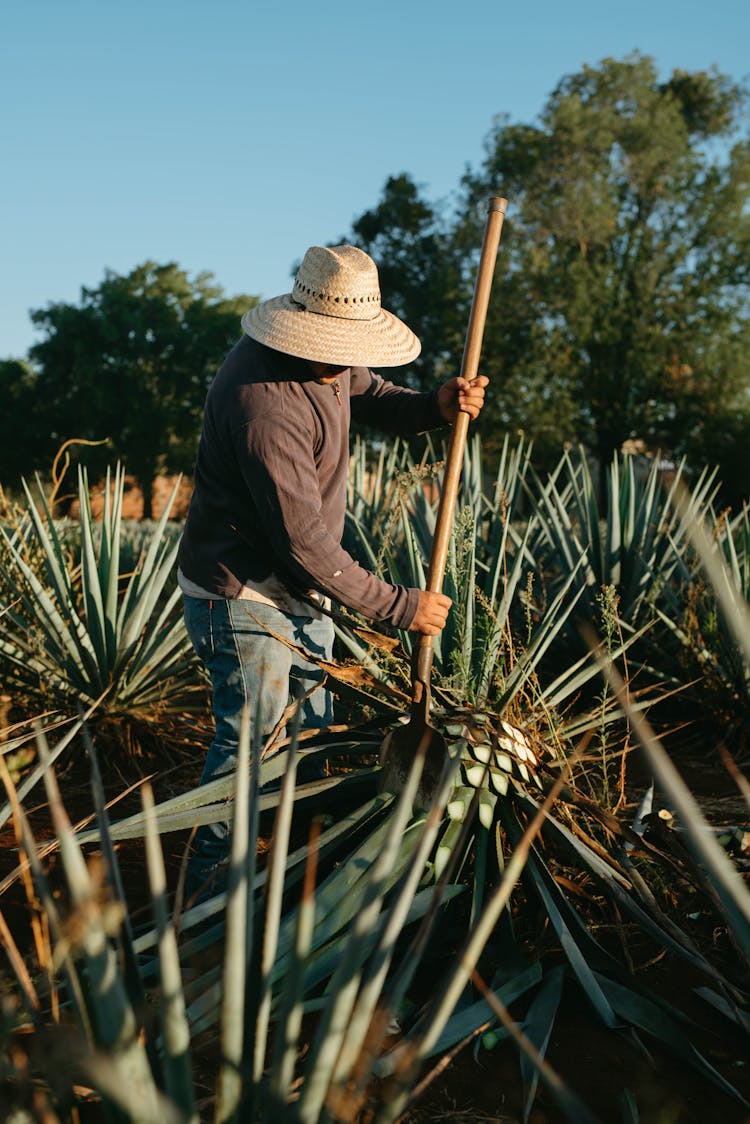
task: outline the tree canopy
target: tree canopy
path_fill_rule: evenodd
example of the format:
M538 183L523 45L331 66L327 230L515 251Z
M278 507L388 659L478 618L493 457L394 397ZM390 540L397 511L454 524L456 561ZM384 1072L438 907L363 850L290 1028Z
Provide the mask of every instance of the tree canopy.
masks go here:
M742 90L717 72L677 72L662 82L651 59L636 55L620 61L610 59L561 80L534 124L515 124L500 116L487 139L483 165L466 173L455 215L443 217L441 237L417 242L423 286L414 292L409 262L392 282L407 320L430 325L420 302L436 292L435 311L453 322L436 331L436 349L426 333L425 369L432 358L440 367L460 361L458 321L467 323L471 279L484 221L483 204L490 195L506 194L509 204L483 348L483 366L492 379L491 403L482 420L487 437L521 428L534 437L539 455L556 455L564 441L583 441L604 464L627 438L640 438L653 448L715 461L738 459L728 445L750 438L750 330L748 296L750 276L750 147L746 126L740 134L745 99ZM387 181L382 204L354 223L354 237L365 231L375 249L401 237L401 212L387 208L395 180ZM441 221L411 184L410 215L427 215L432 229ZM445 310L446 276L457 298L453 312ZM457 263L464 260L463 285L456 285ZM400 195L409 194L401 177ZM750 492L749 469L743 487Z
M33 452L42 443L42 435L36 423L37 405L36 374L28 361L8 359L0 361L0 400L4 404L0 414L0 484L12 484L31 468L37 467L38 463L33 458Z
M45 337L29 351L34 372L19 368L15 391L20 395L25 381L33 381L30 412L23 423L34 427L35 441L34 456L27 455L25 468L49 465L59 445L71 437L108 441L101 451L88 450L87 461L95 466L120 457L142 485L147 513L153 479L157 471L190 471L193 465L206 389L223 357L240 335L239 316L257 300L249 296L226 297L208 272L191 278L174 263L162 265L149 261L123 276L107 270L101 284L93 289L82 288L79 304L55 303L32 313L32 320ZM17 468L16 462L0 464L0 479Z
M387 296L389 310L405 319L423 342L425 350L405 374L418 380L425 377L439 378L453 373L455 354L463 345L456 313L456 305L461 299L462 270L460 250L450 230L446 229L439 211L422 198L417 187L406 174L388 177L380 202L355 221L351 237L353 242L372 256L378 262L381 291Z

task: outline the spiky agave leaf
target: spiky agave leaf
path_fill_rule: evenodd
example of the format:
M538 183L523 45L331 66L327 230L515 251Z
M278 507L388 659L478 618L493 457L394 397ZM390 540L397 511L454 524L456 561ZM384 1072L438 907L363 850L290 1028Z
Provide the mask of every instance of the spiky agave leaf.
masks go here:
M681 463L672 482L665 488L656 462L645 480L637 474L634 457L615 455L608 474L607 507L602 509L583 449L575 456L566 452L545 484L531 472L535 487L528 490L537 518L538 533L530 551L539 563L552 563L561 582L576 568L578 585L586 594L580 609L589 620L597 617L596 595L602 587L613 586L618 592L620 617L635 628L642 623L657 584L669 582L680 564L690 521L710 509L718 487L716 473L705 470L691 491L687 509L683 511L677 501L685 465Z
M522 839L525 825L538 813L541 791L558 790L558 809L547 808L543 833L545 840L559 839L574 857L571 864L580 870L583 865L604 891L613 908L625 913L657 944L698 969L743 1008L748 1001L692 944L686 934L660 912L652 896L644 893L642 879L632 881L616 856L580 829L580 809L587 808L610 832L618 828L617 838L627 837L614 816L590 802L552 777L560 773L556 753L505 720L466 711L443 732L461 766L461 782L448 799L448 821L437 847L433 874L438 876L446 863L440 847L455 847L460 828L473 815L473 861L462 874L473 881L472 923L478 923L487 893L486 887L503 876ZM599 1019L614 1033L621 1033L623 1010L632 1014L623 1027L635 1040L647 1021L646 1010L656 1011L649 1030L664 1046L736 1098L740 1095L685 1039L683 1032L657 999L631 978L629 971L598 944L586 913L569 902L558 885L549 853L532 845L522 874L527 898L543 910L567 957L571 973ZM523 1027L543 1045L548 1039L557 1004L543 1006L541 999L538 1007L532 1006ZM661 865L664 857L641 842L641 850ZM534 1011L547 1010L548 1026L536 1026ZM520 945L511 957L506 946L503 957L509 962L525 959ZM497 864L488 865L491 839L497 842ZM610 993L618 988L618 1005L613 1007ZM471 801L471 789L477 789L481 800ZM566 807L579 810L571 816Z
M164 1116L166 1107L157 1087L140 1033L140 1026L109 939L109 928L115 919L108 919L106 906L98 903L96 888L65 811L53 770L47 767L44 777L52 816L59 840L61 861L69 890L73 917L67 924L62 937L64 943L63 954L82 962L79 996L86 1007L80 1013L93 1037L93 1043L107 1055L108 1062L93 1056L86 1062L90 1073L100 1072L103 1085L116 1103L131 1111L133 1121L156 1123ZM40 733L38 746L40 758L48 765L48 754L44 737Z
M343 863L320 883L320 911L315 906L315 922L300 946L298 939L302 904L292 921L292 914L276 915L278 926L270 1019L273 1024L277 1012L292 1009L300 1016L305 1004L312 1002L335 1031L335 1038L318 1049L322 1067L317 1092L309 1094L311 1104L320 1103L320 1091L325 1085L324 1100L347 1086L350 1058L356 1051L347 1049L348 1033L361 1040L360 1012L363 1018L373 1009L374 980L379 981L382 951L392 937L391 918L419 916L418 899L427 892L426 914L435 900L433 891L419 891L411 900L397 896L410 877L408 860L426 840L419 820L403 831L400 846L392 847L399 833L392 830L402 813L388 800L382 802L358 860ZM479 784L482 798L472 803L481 827L477 829L473 864L465 861L461 877L474 875L473 933L485 923L488 908L498 909L494 897L483 892L482 862L489 864L494 841L501 885L513 866L515 855L504 853L498 826L506 825L506 835L521 831L538 809L539 785L547 789L550 778L549 756L539 755L540 746L513 721L490 714L484 718L470 711L462 716L451 736L464 761L463 782ZM529 879L530 894L542 903L569 957L570 970L596 1001L593 1005L605 1022L611 1022L611 1012L631 1011L631 1026L639 1027L651 1008L617 992L610 982L626 987L616 975L621 968L597 950L585 921L566 900L556 880L552 859L540 850L532 851L523 875ZM573 837L570 821L556 820L547 807L546 821L571 848L571 852L612 889L612 897L619 902L630 901L631 887L600 842L590 848L582 835ZM285 861L287 889L292 889L304 872L304 847ZM446 870L457 860L471 859L471 835L458 832ZM355 949L348 949L352 918L360 919L364 913L378 914L376 922L359 930ZM287 978L296 978L294 999L285 1003L283 996ZM320 995L319 988L338 973L343 992L329 984L330 991ZM393 858L375 875L372 869L386 849ZM659 920L649 916L649 934L659 939ZM674 950L679 943L665 930L664 944ZM541 632L540 651L554 630L549 627ZM261 922L260 902L253 911L252 924ZM491 788L492 777L506 777L498 790ZM536 1039L543 1042L546 1033L542 1017ZM443 695L444 713L439 715L441 722L452 713ZM424 1022L412 1039L423 1044ZM552 1005L540 1002L535 1011L545 1009L549 1020ZM251 880L253 895L257 895L263 883ZM282 755L274 768L284 770L287 758ZM291 1045L284 1044L288 1075ZM274 1105L278 1102L283 1083L276 1084ZM507 896L500 906L501 918L510 900ZM346 841L346 831L337 833L336 842ZM471 805L465 801L461 804L467 819ZM556 744L552 764L555 768L560 746ZM223 939L222 931L216 926L215 942ZM510 767L505 769L501 754L509 759ZM376 900L381 890L385 893L382 904ZM441 821L438 817L435 839L439 836ZM380 880L375 897L368 896ZM367 968L367 957L374 955L371 967ZM582 807L570 797L571 807ZM204 1007L202 1015L215 1015ZM199 981L198 995L206 983ZM384 848L386 838L393 842ZM406 868L399 866L406 857Z
M79 470L81 533L77 555L67 549L60 537L40 486L38 502L24 485L28 514L23 541L0 527L4 545L0 574L9 608L0 619L0 662L29 702L50 700L63 709L81 701L85 705L106 695L101 714L150 721L186 711L203 701L203 693L181 617L176 611L180 591L167 591L173 577L177 545L166 537L169 502L124 590L118 562L125 472L118 465L112 478L107 473L105 506L100 527L92 515L86 471ZM31 565L28 559L28 544L33 544L40 565Z
M163 1040L165 1092L182 1112L188 1124L197 1124L190 1052L190 1032L185 1013L184 997L176 936L168 914L166 875L154 809L153 795L149 785L144 785L142 792L146 826L146 858L159 946L159 967L162 992L160 1010Z
M750 517L746 506L734 519L716 519L708 512L702 520L691 520L686 531L690 548L683 553L679 579L662 590L656 609L663 627L662 658L687 685L683 693L717 716L727 737L737 741L741 753L745 752L750 736L747 716L750 711L750 649L748 645L750 610ZM679 502L686 508L690 497L680 492Z
M281 1017L293 1012L295 1026L312 999L322 1027L319 1047L305 1068L293 1066L293 1040L285 1039L283 1049L271 1051L271 1071L257 1071L252 1090L241 1093L244 1105L248 1094L261 1120L270 1107L286 1104L293 1082L312 1080L307 1102L310 1120L319 1120L322 1106L360 1103L363 1054L373 1066L381 1051L383 1020L398 1009L401 989L389 972L395 941L405 925L431 916L438 888L420 890L443 822L441 810L450 796L453 779L449 777L435 807L423 818L408 824L408 792L399 805L381 799L379 819L373 820L358 852L329 871L312 897L295 904L294 870L304 873L306 847L291 853L284 863L290 910L273 911L265 919L274 929L269 1018L272 1037ZM484 805L478 799L473 807L489 839L495 841L500 821L515 844L498 869L503 891L499 900L489 886L473 912L473 937L466 946L461 973L443 993L443 1002L407 1032L417 1066L444 1044L449 1026L470 1032L488 1021L486 1003L472 1011L472 1025L452 1023L452 996L459 993L489 934L497 931L499 917L508 909L513 885L520 874L526 881L527 893L543 906L567 955L571 970L605 1024L633 1026L638 1033L648 1032L729 1092L729 1087L679 1035L673 1021L645 990L632 987L622 966L597 946L584 917L566 900L556 880L550 847L523 849L520 834L538 812L540 795L533 773L547 781L544 749L511 723L468 713L452 736L458 754L484 770L503 753L511 759L507 792ZM627 880L600 846L596 852L559 819L550 800L543 821L545 836L552 828L593 875L617 888L619 904L632 892ZM531 966L531 974L513 981L497 977L492 985L507 1006L511 995L528 995L532 1003L522 1022L528 1037L542 1046L549 1036L556 1007L540 994L535 1001L530 989L546 977L543 965ZM261 883L250 879L255 906L247 911L247 923L253 927L265 923L260 901ZM454 839L452 869L457 871L470 835ZM273 1058L285 1057L283 1082ZM221 1010L221 987L216 993L214 1021ZM650 935L658 937L659 924L651 917ZM242 989L224 987L236 1001ZM107 1072L100 1071L101 1084L109 1090ZM213 943L224 941L223 931L215 933ZM232 971L238 968L237 953L232 953ZM292 995L286 991L290 978L295 981ZM194 1034L202 1019L192 1019ZM307 934L300 944L300 923ZM206 983L197 980L198 995ZM464 799L465 819L471 808ZM337 839L346 845L346 832Z

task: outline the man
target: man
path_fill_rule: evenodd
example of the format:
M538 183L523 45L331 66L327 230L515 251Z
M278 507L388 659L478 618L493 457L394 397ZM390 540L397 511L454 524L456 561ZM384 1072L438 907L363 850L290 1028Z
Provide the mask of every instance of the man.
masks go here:
M208 392L195 472L195 484L178 559L187 630L211 677L216 730L200 783L204 783L235 768L241 714L245 703L261 721L263 737L275 730L290 700L311 691L303 704L303 723L311 728L332 723L332 705L319 666L302 658L271 634L283 636L314 657L331 658L334 627L325 612L330 597L374 620L433 636L445 626L451 600L443 594L391 585L361 567L340 545L344 525L350 417L393 434L414 434L450 423L461 409L476 417L483 405L485 378L450 380L433 393L420 393L386 382L369 368L399 366L419 355L421 342L401 320L381 307L377 268L370 257L353 246L308 249L290 293L261 303L242 316L243 337L228 356ZM191 867L191 883L196 884L228 857L228 824L200 828Z

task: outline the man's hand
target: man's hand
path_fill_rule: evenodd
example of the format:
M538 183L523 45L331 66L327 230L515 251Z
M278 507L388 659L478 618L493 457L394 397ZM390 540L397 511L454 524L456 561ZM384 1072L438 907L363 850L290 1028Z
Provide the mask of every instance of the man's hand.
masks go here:
M416 614L408 630L421 633L428 636L436 636L441 632L445 625L452 602L445 594L419 590L419 602Z
M439 389L437 393L438 406L445 421L452 424L459 411L468 413L471 419L475 419L483 408L485 393L484 388L489 384L489 378L479 375L470 381L457 376L445 382Z

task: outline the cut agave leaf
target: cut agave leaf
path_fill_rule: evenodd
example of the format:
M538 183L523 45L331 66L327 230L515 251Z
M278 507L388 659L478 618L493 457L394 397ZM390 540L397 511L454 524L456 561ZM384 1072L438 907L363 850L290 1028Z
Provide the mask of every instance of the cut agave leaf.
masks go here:
M504 797L507 795L509 784L509 776L503 772L499 772L495 770L490 770L490 783L497 794Z

